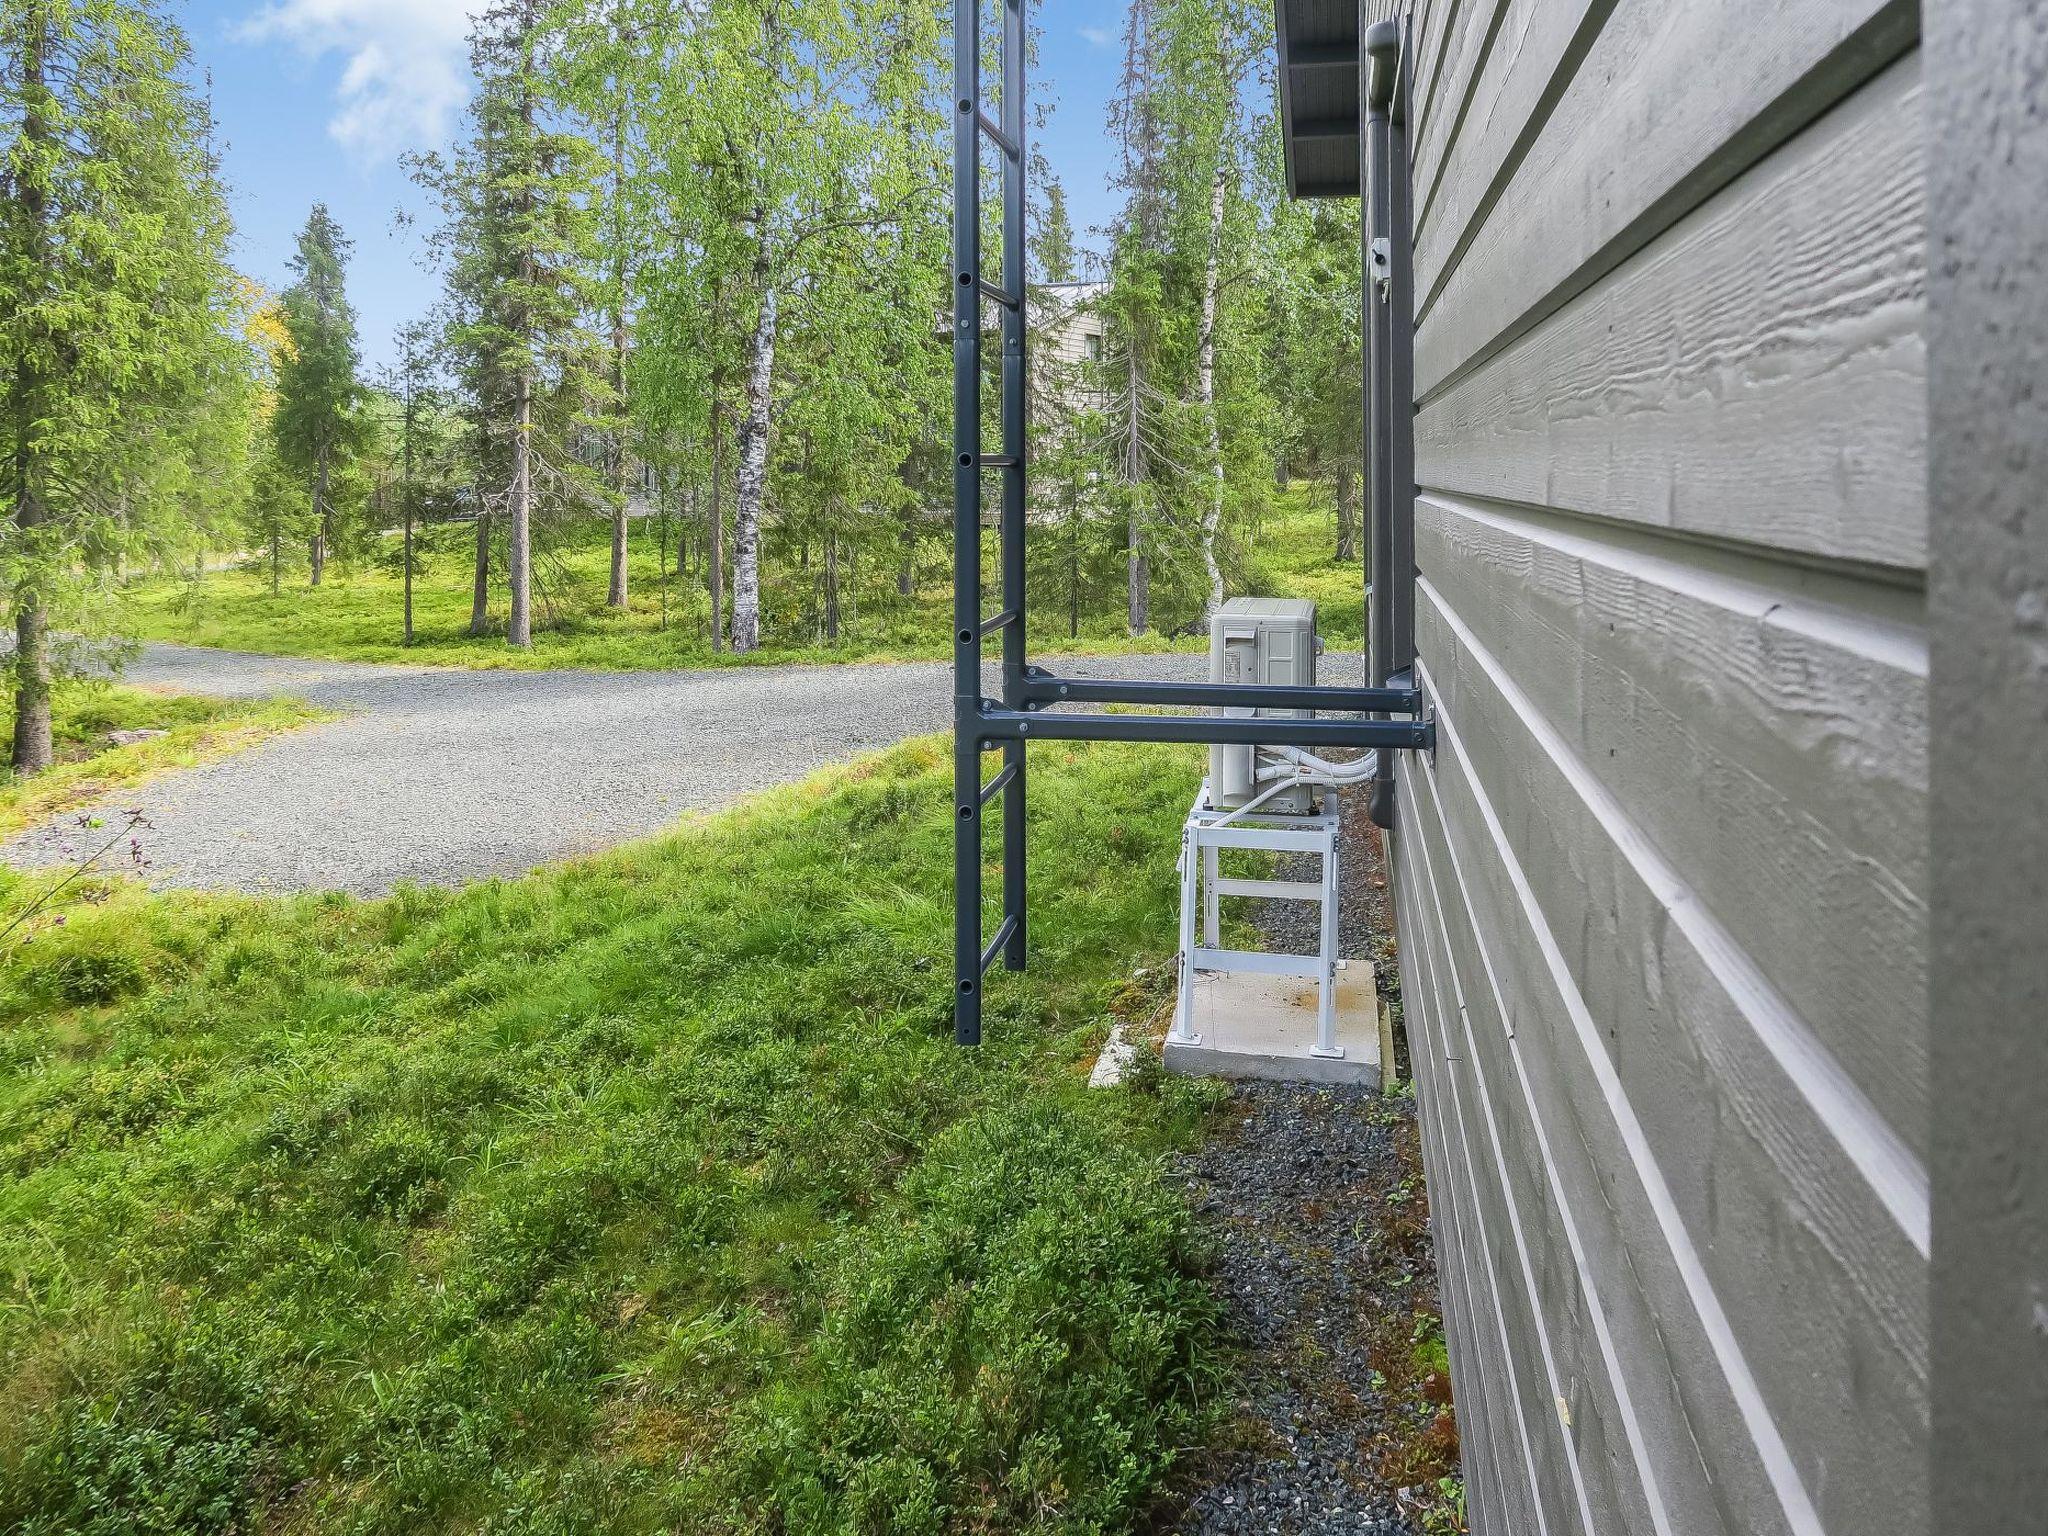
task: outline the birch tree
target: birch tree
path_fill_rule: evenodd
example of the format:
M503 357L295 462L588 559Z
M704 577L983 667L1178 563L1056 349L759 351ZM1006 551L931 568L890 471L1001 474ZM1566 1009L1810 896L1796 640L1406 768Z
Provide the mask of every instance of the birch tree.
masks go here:
M1217 393L1217 363L1227 218L1238 198L1244 148L1242 97L1247 74L1256 58L1263 56L1263 31L1270 25L1264 6L1242 0L1161 0L1160 113L1169 120L1165 184L1171 222L1180 226L1178 245L1199 251L1200 270L1193 395L1203 441L1205 486L1199 515L1200 549L1208 591L1205 618L1223 603L1224 581L1217 550L1226 497L1226 474Z
M1109 126L1119 150L1118 182L1126 199L1112 247L1110 288L1102 304L1120 378L1110 408L1115 465L1126 507L1126 603L1128 632L1135 637L1151 626L1149 530L1153 508L1152 479L1158 453L1157 390L1150 380L1159 352L1159 257L1165 222L1164 155L1159 108L1159 43L1156 13L1160 0L1133 0L1126 16L1124 62L1117 93L1111 103Z
M824 318L861 296L876 270L862 260L862 242L940 207L935 146L912 135L910 155L896 119L906 97L931 94L942 40L932 8L912 0L846 5L826 0L736 0L692 14L679 33L680 67L665 70L654 129L671 171L700 180L707 212L723 206L737 239L705 225L700 260L723 266L714 282L666 267L663 278L728 296L744 335L739 352L733 512L731 648L746 653L762 642L762 541L770 493L771 441L784 403L778 361L786 319ZM859 357L834 355L831 366L852 373L862 367Z

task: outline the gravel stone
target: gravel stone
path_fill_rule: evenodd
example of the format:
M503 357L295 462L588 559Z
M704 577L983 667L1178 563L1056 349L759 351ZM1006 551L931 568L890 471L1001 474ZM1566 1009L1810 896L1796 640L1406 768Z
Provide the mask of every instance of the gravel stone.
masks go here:
M687 812L709 810L829 764L949 726L952 670L944 663L737 667L667 672L490 671L345 663L152 644L123 673L133 683L226 696L295 695L348 717L286 733L247 751L113 794L88 810L110 818L137 807L145 813L145 877L157 885L254 891L332 889L374 896L401 882L442 885L513 873L657 832ZM1206 676L1206 656L1179 654L1058 659L1067 676L1194 678ZM66 862L83 855L76 813L65 814L0 846L0 860L23 866ZM1330 660L1357 673L1356 655Z

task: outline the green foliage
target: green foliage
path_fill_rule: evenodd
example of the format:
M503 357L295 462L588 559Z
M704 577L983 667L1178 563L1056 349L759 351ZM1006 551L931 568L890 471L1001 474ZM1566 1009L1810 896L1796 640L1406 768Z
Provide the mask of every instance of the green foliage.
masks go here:
M18 643L7 664L19 696L17 762L38 769L49 748L44 722L49 677L66 670L83 637L104 637L111 628L110 576L129 553L185 547L192 489L234 455L234 433L220 419L243 361L225 252L230 227L210 148L206 115L188 88L183 35L154 5L126 0L0 0L0 385L10 404L0 415L0 586L14 617Z
M787 1504L793 1525L814 1531L1119 1530L1140 1512L1180 1446L1197 1440L1213 1365L1199 1345L1219 1321L1213 1298L1192 1276L1197 1264L1186 1210L1112 1125L1056 1100L992 1107L938 1136L904 1185L905 1221L856 1231L836 1264L813 1383L777 1386L740 1423L749 1485Z
M1132 961L1170 945L1175 837L1198 754L1124 746L1050 752L1035 778L1032 880L1063 899L1039 903L1033 971L992 984L985 1049L959 1053L948 1033L950 757L921 742L647 844L525 878L361 903L321 895L269 901L98 888L0 961L0 1257L12 1282L0 1323L0 1524L12 1529L803 1531L1125 1528L1200 1427L1216 1364L1197 1250L1158 1159L1199 1125L1201 1097L1171 1082L1121 1096L1087 1092L1076 1074ZM0 913L31 887L0 876Z
M1463 1480L1455 1476L1445 1476L1438 1479L1431 1492L1428 1504L1423 1513L1422 1527L1424 1536L1464 1536L1468 1530L1466 1492Z
M262 1396L260 1382L230 1341L198 1331L167 1329L130 1343L135 1354L118 1395L67 1398L53 1421L26 1447L12 1493L0 1499L23 1513L13 1528L26 1536L120 1536L240 1529L281 1473L273 1438L279 1428Z
M339 519L334 484L351 456L362 448L366 428L358 413L363 394L358 378L359 353L354 313L345 296L345 265L352 246L323 203L315 203L299 236L291 264L296 280L283 294L280 308L287 344L279 356L272 428L280 462L309 489L308 522L320 546L313 557L317 575L326 547L336 541Z
M298 576L272 597L266 557L256 556L245 569L211 576L202 587L167 579L138 584L128 591L128 623L144 638L281 654L483 667L641 669L755 662L947 657L951 654L951 600L938 548L919 563L912 596L897 596L894 569L863 550L845 557L845 615L836 645L821 633L822 573L815 543L806 568L796 539L770 542L763 583L769 644L746 658L711 651L706 631L707 603L699 566L688 582L662 578L662 526L648 517L630 527L633 603L623 612L603 606L609 535L594 519L553 532L538 568L551 625L536 631L533 651L514 654L497 639L469 635L472 528L464 523L430 528L422 537L416 583L416 635L411 648L401 643L397 539L382 541L382 554L312 590ZM1335 529L1328 486L1298 485L1275 497L1273 508L1251 531L1252 549L1242 568L1243 590L1317 599L1324 636L1332 645L1356 649L1361 631L1361 567L1334 557ZM1032 548L1035 603L1030 638L1034 654L1205 649L1206 638L1125 635L1120 560L1087 543L1074 638L1069 639L1064 530L1038 530Z

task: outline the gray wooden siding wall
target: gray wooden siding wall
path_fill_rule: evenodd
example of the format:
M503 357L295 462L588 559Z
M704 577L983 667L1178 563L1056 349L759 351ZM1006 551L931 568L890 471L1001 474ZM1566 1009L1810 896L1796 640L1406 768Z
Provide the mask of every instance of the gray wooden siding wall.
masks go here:
M1418 669L1440 712L1437 752L1401 763L1394 863L1403 970L1474 1531L1490 1536L1597 1533L1881 1536L1927 1526L1927 712L1923 139L1915 7L1864 0L1418 0L1414 76Z

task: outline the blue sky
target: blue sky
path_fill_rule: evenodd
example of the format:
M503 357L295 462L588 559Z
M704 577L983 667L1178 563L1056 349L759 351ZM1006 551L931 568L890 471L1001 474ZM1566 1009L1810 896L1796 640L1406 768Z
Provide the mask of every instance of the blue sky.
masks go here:
M426 211L398 164L403 150L437 147L455 127L465 93L463 45L469 14L485 0L189 0L181 12L199 69L209 72L238 233L237 265L274 289L284 285L294 237L314 200L324 200L355 243L349 290L358 310L365 361L374 369L390 361L394 329L425 311L435 298L435 280L420 264L422 232L393 227L400 208ZM1044 37L1034 100L1053 102L1053 115L1040 143L1069 193L1070 211L1081 232L1109 220L1117 201L1107 184L1114 160L1103 114L1118 73L1122 9L1096 0L1036 0L1031 9Z

